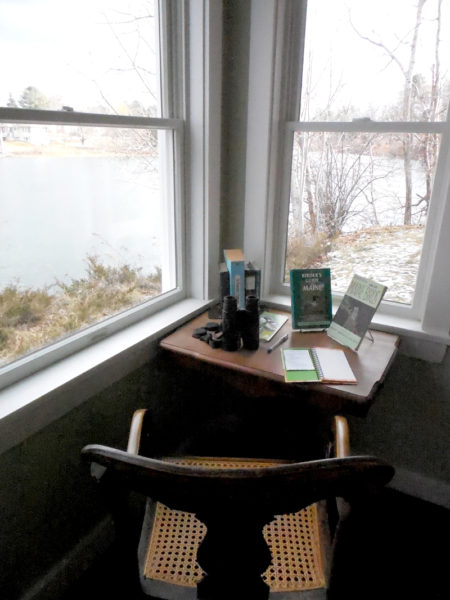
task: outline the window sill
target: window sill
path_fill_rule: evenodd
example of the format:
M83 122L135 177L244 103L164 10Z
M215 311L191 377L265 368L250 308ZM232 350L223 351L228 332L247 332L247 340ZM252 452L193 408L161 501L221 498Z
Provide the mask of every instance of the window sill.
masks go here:
M185 299L82 350L0 391L0 453L18 444L80 404L90 397L144 364L156 350L159 339L175 327L204 310L208 306L207 302L194 299Z
M417 358L431 362L442 362L447 348L450 344L450 335L444 332L443 334L427 332L423 330L419 321L395 316L387 315L377 312L371 324L371 329L395 334L400 336L401 340L399 348L400 353L410 357ZM272 295L265 298L265 303L272 307L290 311L290 297L281 295Z

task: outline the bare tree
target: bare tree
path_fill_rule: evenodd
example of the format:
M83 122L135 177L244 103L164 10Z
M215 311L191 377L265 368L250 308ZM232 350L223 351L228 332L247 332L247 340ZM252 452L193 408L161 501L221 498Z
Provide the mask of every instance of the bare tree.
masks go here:
M325 233L330 240L343 232L345 226L351 218L362 217L367 223L367 205L372 206L372 222L378 218L374 209L375 184L378 180L387 178L391 170L377 162L372 150L377 142L377 134L350 134L342 132L338 133L324 133L316 134L315 156L309 163L305 194L308 205L308 215L314 219L313 227ZM313 200L314 206L312 211L310 204Z
M442 109L442 98L440 66L440 37L442 0L438 0L435 19L436 27L434 46L434 63L431 70L431 83L427 85L424 77L415 72L420 29L423 21L423 9L427 0L418 0L416 11L414 27L399 43L399 45L407 42L409 47L409 54L405 65L398 57L398 46L394 48L389 47L381 41L362 35L351 22L353 28L359 37L382 49L393 63L397 65L403 77L404 81L401 103L400 118L407 122L418 118L427 121L435 121ZM411 225L415 207L426 214L431 196L431 184L438 153L438 136L434 134L417 135L412 133L406 133L401 138L404 169L405 195L403 210L403 224ZM425 179L425 193L414 201L412 181L412 161L419 159L424 167Z

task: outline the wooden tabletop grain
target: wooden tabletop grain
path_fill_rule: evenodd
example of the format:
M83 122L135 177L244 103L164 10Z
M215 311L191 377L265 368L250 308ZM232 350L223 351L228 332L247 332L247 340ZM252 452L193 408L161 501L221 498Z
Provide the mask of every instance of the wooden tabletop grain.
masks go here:
M332 395L345 397L360 403L370 402L385 377L396 354L399 340L398 336L382 332L371 331L373 341L366 336L356 353L331 339L325 332L304 332L292 331L290 318L270 342L261 342L258 350L252 351L242 349L232 352L211 348L207 343L191 336L195 329L203 326L209 321L208 314L204 313L175 331L160 342L162 348L176 354L186 356L198 361L230 370L230 376L233 371L264 378L268 380L284 383L284 374L281 356L281 348L298 347L318 347L339 348L344 350L358 383L354 385L334 385L318 383L285 383L286 386L311 389ZM288 334L288 340L269 354L266 350L284 334Z

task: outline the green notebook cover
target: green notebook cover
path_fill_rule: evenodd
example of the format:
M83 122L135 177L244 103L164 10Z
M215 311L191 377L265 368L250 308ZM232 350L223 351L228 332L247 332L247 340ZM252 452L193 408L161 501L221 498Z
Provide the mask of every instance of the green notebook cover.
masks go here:
M281 353L286 382L319 382L335 384L356 384L357 380L346 356L343 350L323 347L315 347L313 348L282 348Z
M321 380L320 375L314 363L313 357L310 349L302 348L290 348L288 349L283 349L281 354L286 382L320 382Z
M292 326L293 330L321 329L325 329L330 326L332 319L331 277L329 268L321 269L291 269L290 275Z

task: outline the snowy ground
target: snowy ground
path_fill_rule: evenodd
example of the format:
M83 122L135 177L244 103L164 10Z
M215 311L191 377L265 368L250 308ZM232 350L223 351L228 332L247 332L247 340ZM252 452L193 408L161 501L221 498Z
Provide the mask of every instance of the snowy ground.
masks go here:
M331 271L333 289L340 291L346 290L354 273L374 280L389 287L384 298L392 301L410 304L413 296L423 240L424 228L420 226L408 227L384 227L374 228L351 234L341 236L338 241L334 243L333 249L321 263L315 263L315 267L329 267Z

